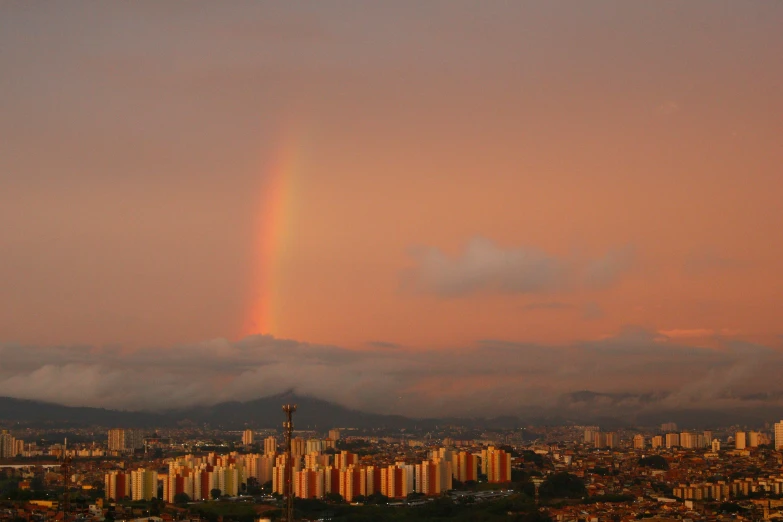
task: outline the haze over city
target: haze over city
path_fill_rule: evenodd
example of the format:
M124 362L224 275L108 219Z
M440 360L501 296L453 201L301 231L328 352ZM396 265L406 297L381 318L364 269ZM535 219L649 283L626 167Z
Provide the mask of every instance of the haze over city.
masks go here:
M151 410L258 398L291 390L361 410L417 416L516 414L528 407L605 413L619 409L730 409L783 407L782 354L783 156L783 3L779 2L449 2L189 2L186 10L169 3L4 3L0 14L0 395L72 405Z

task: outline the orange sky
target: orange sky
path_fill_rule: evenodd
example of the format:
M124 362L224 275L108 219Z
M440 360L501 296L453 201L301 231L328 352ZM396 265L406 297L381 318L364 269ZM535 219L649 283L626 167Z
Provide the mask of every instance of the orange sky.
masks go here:
M555 344L601 339L634 324L687 344L711 345L717 335L778 347L781 343L783 191L783 4L776 2L681 2L635 4L619 1L574 4L437 2L216 4L192 2L185 11L157 4L5 4L0 15L0 343L156 346L259 334L356 348L375 341L417 347L465 346L484 339ZM284 210L273 211L267 188L278 175L289 192ZM271 221L285 214L275 247L261 249ZM290 147L297 166L288 171L276 161L281 147ZM272 319L253 321L259 305L274 307Z

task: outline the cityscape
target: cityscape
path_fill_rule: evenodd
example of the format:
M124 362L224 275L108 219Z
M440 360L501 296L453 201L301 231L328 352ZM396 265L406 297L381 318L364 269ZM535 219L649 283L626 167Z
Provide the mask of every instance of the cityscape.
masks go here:
M64 430L72 439L48 443L52 428L27 428L21 423L0 433L1 500L6 507L1 518L9 520L206 520L274 520L288 517L286 499L292 499L290 515L294 520L434 520L442 518L581 521L604 520L773 520L783 515L783 420L750 430L735 426L696 431L679 429L673 421L654 427L606 431L595 425L532 426L510 429L478 429L448 424L433 432L343 427L320 431L296 429L294 406L290 421L282 420L282 429L227 430L205 427L151 429L87 427Z
M783 522L783 0L133 0L0 0L0 522Z

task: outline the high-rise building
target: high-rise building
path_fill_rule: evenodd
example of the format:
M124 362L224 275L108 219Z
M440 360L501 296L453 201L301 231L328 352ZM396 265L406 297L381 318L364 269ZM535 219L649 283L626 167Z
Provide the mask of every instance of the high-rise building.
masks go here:
M105 498L107 499L120 500L131 496L131 475L121 471L111 471L105 475Z
M150 500L155 497L157 497L157 472L153 470L147 470L143 468L140 468L131 472L131 496L132 500Z
M275 455L277 452L277 439L273 436L268 436L264 441L264 452L267 456L271 455Z
M10 431L4 429L0 434L0 458L12 458L17 455L16 450L16 439L8 432Z
M319 439L309 439L306 443L306 455L313 453L319 453L325 450L325 445L323 440Z
M747 448L746 447L746 434L747 433L739 431L741 432L736 432L735 437L735 449L739 450Z
M108 432L108 451L130 452L144 447L144 438L142 430L128 429L110 429Z
M717 439L713 439L711 443L711 449L713 452L717 452L721 450L720 449L721 445L719 440Z
M673 432L677 431L678 427L676 423L672 422L667 422L669 423L663 423L661 426L661 431L666 432Z
M585 428L584 435L584 442L587 444L594 444L596 436L599 432L599 428L594 426L590 426Z
M336 428L334 429L329 430L328 434L328 438L334 441L336 441L340 439L340 437L341 433L339 429Z
M338 479L338 492L346 501L351 502L356 496L363 495L362 490L364 489L365 471L357 466L352 466L347 469L339 470ZM333 467L328 471L331 474Z
M618 437L616 432L596 432L594 435L594 448L613 448L617 446L619 442Z
M633 448L636 449L644 449L645 447L645 440L644 435L640 434L636 434L633 439Z
M254 443L254 434L252 430L249 429L245 429L242 436L242 441L243 445L248 446Z
M651 447L654 449L662 447L664 444L664 439L662 435L656 435L651 438Z
M705 441L704 434L700 433L686 432L682 432L680 435L680 443L679 445L683 448L689 449L702 448L708 445L709 441Z
M488 482L493 483L497 483L510 482L511 478L511 454L493 447L489 445L488 449L482 450L482 468L485 468Z
M665 436L665 444L668 449L673 447L680 446L680 433L667 433Z
M300 456L298 457L304 456L307 452L306 445L306 441L300 437L292 438L291 445L292 456Z
M402 463L398 463L395 465L391 465L380 469L380 490L382 494L390 498L404 498L414 491L414 484L415 466ZM451 482L450 468L448 471L448 481Z
M334 467L337 469L342 470L346 469L352 465L358 464L359 460L358 455L345 450L344 450L337 454L334 455Z
M462 452L452 454L452 468L453 478L463 483L470 481L478 481L478 457L469 452L461 451Z
M747 446L751 448L755 448L759 446L759 432L755 431L750 431L748 432L747 441Z
M774 446L777 451L783 449L783 419L779 422L774 424Z
M415 472L416 491L430 496L438 495L452 488L452 463L444 459L437 457L414 466Z

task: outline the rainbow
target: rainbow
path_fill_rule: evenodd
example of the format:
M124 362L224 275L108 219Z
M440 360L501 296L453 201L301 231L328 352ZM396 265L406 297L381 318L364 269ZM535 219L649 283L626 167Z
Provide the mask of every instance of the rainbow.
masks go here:
M259 203L260 209L255 228L257 241L254 249L252 283L249 299L248 316L245 320L244 335L261 334L279 335L280 321L279 305L281 300L284 259L289 248L293 225L295 185L302 163L302 148L303 137L296 126L289 125L285 131L279 134L278 144L261 169L261 195Z

